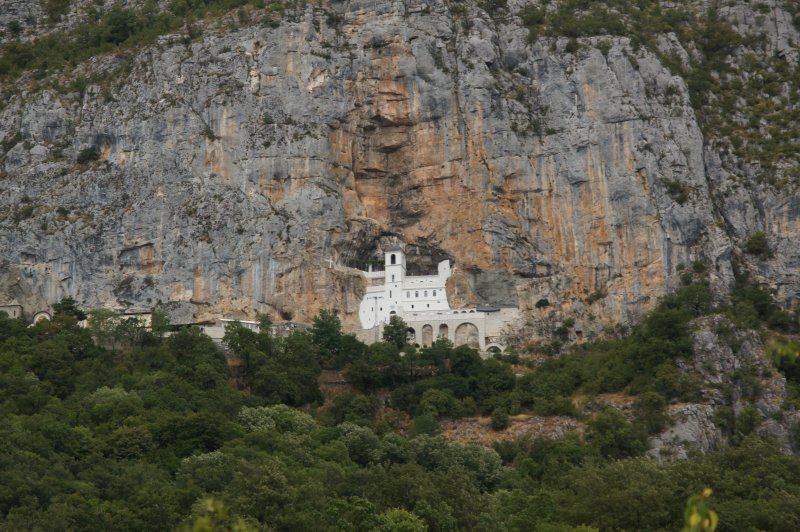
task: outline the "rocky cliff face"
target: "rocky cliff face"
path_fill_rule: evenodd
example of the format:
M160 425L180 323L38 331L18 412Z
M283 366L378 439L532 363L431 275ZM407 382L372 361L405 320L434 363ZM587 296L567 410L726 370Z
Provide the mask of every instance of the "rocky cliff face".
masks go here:
M696 402L669 405L667 412L672 420L670 426L660 434L651 438L649 454L661 458L685 458L690 450L708 452L727 446L737 435L751 431L773 438L789 453L797 443L791 441L789 430L800 421L800 415L795 408L786 405L787 396L786 379L764 357L764 346L756 332L737 329L727 318L717 315L696 320L693 342L694 355L689 359L679 361L681 373L703 385Z
M576 316L586 332L607 322L632 320L677 282L678 265L700 260L710 266L711 281L722 294L732 281L732 256L753 231L766 230L774 254L758 261L742 256L791 303L800 287L800 197L756 183L757 171L704 139L682 78L673 74L652 51L624 37L585 37L577 48L566 38L539 38L531 44L518 16L493 17L469 2L466 14L454 14L447 1L351 1L287 12L280 24L209 22L200 38L167 37L137 53L95 58L75 70L86 75L113 72L111 79L74 93L26 89L12 96L0 114L3 178L0 182L0 299L36 311L69 294L84 305L142 309L166 302L178 322L269 313L278 318L304 320L326 306L339 309L349 327L355 326L364 281L349 267L377 257L388 242L403 242L420 269L448 257L457 264L458 301L517 306L534 322L553 310ZM776 23L762 29L782 51L799 40L794 28ZM93 147L100 160L77 164L78 153ZM664 49L690 54L664 36ZM551 301L547 312L534 307L540 298ZM525 4L510 2L509 14ZM737 10L742 26L752 22ZM676 201L675 185L686 194Z

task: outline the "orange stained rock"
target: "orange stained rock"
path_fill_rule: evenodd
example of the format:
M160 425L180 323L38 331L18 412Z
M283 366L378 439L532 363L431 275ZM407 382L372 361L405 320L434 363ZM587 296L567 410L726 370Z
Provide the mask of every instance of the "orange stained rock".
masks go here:
M164 262L164 261L155 257L154 245L150 244L138 248L139 269L142 273L149 274L157 274L161 272Z

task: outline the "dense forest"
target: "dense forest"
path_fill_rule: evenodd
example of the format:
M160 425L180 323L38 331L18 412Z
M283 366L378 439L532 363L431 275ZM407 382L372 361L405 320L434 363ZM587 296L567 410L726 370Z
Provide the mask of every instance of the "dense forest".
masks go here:
M78 325L87 315L70 300L60 302L53 320L34 324L0 315L0 468L0 528L11 530L306 530L508 530L679 529L688 497L712 488L709 504L719 514L719 530L788 530L800 528L800 462L740 423L727 449L666 463L644 457L648 435L670 422L662 412L666 402L691 394L698 383L683 382L673 365L688 352L692 319L707 312L723 312L742 325L760 326L759 315L791 329L763 291L743 284L730 308L713 308L707 286L688 277L686 286L666 299L631 333L583 346L534 364L522 377L515 372L526 356L511 352L483 360L475 350L441 341L422 349L405 345L404 325L398 321L387 327L384 342L366 346L343 332L336 314L323 310L308 330L276 338L264 317L258 334L236 323L227 327L224 350L194 327L174 331L157 311L151 329L103 310L89 312L87 329ZM491 416L492 426L501 430L520 410L575 416L585 421L587 430L556 440L522 438L494 443L494 448L451 441L439 435L439 420L479 414ZM585 394L617 389L638 396L633 420L610 408L590 414L577 410L570 397L579 390ZM317 380L323 370L340 370L354 388L325 401ZM792 382L796 361L789 348L778 361ZM232 383L226 357L240 359L245 371Z

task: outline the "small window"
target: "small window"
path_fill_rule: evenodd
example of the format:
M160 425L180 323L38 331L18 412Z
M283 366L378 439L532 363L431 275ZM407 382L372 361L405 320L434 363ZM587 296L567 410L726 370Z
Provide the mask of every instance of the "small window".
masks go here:
M424 297L428 297L428 291L426 291L428 290L424 291Z
M433 290L432 295L434 297L436 297L436 290Z
M396 263L396 255L394 254L393 253L390 257L390 263L393 265L397 264Z
M427 304L427 308L430 308L430 304Z
M414 309L414 305L412 303L411 308Z
M395 282L395 275L392 275L391 282Z
M392 292L390 289L389 295L390 299L392 296Z
M419 298L417 297L419 297L419 292L417 291L415 291L415 297Z
M407 291L406 296L408 298L410 298L410 292Z

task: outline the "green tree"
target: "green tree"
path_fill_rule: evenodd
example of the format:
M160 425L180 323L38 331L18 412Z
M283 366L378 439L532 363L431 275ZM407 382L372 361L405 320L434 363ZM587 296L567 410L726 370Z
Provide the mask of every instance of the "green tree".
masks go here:
M410 436L425 435L434 435L440 433L440 427L436 418L429 413L423 413L413 419L412 425L410 431Z
M503 430L509 426L509 417L508 413L504 408L500 407L496 407L492 413L491 418L491 425L493 430L498 431Z
M156 306L151 313L151 330L154 336L161 339L170 329L171 325L168 314L164 308L160 306Z
M320 355L320 360L325 367L341 367L342 361L341 359L343 338L341 322L339 318L333 311L326 309L322 309L313 319L312 327L310 329L312 341L318 350Z
M669 419L664 412L666 401L662 395L656 392L651 391L643 393L634 404L634 410L637 421L643 424L646 431L651 434L661 431L665 426Z
M90 310L89 315L89 328L93 336L98 344L111 350L116 351L118 338L115 333L119 320L119 315L110 309L98 308Z
M376 527L372 530L376 532L424 532L428 529L423 521L417 516L401 508L391 508L378 515Z
M591 442L600 452L604 457L616 459L639 455L647 449L645 441L646 435L643 429L632 424L619 412L610 408L598 415L588 423L589 429L588 437Z
M77 302L70 296L62 299L61 301L53 306L55 316L64 315L74 317L77 321L81 321L87 319L87 314L77 306Z
M331 501L327 504L325 510L332 522L334 522L337 530L350 530L356 532L370 532L374 530L377 525L377 518L375 505L366 498L352 496L345 498L338 498Z
M223 502L213 498L204 498L195 505L194 513L196 517L191 527L191 532L218 532L222 531L239 532L256 532L258 527L239 517L231 515L229 509Z
M768 258L771 254L771 252L767 236L763 231L757 231L749 236L744 245L744 250L746 253L759 256L763 258Z
M382 337L384 341L393 345L400 349L401 349L407 344L408 326L402 318L396 315L392 315L390 318L389 323L384 326Z

